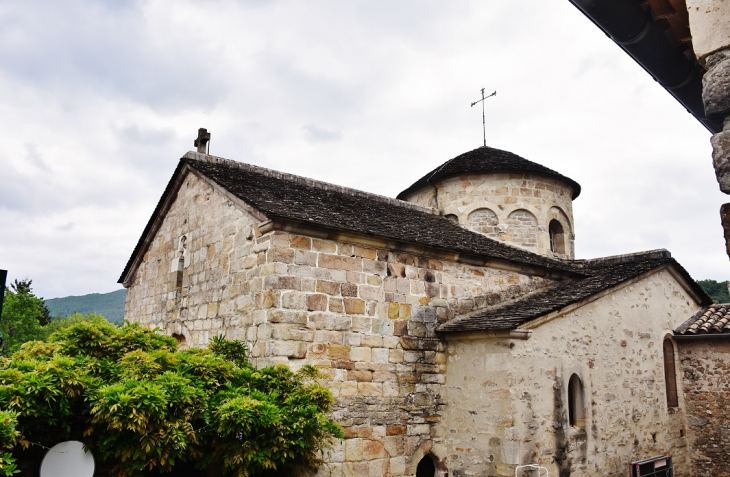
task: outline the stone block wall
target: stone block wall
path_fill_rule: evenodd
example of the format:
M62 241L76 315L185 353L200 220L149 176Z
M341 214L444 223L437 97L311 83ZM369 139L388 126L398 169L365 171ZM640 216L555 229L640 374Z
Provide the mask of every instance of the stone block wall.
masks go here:
M696 312L698 306L667 271L662 271L536 327L530 339L450 339L447 346L447 366L445 424L448 468L452 477L514 476L516 465L537 464L547 467L551 476L626 476L629 462L662 454L673 455L676 475L689 475L689 452L685 434L687 427L682 399L679 408L669 408L666 401L662 341L680 321ZM582 383L583 414L571 425L568 418L569 393L568 384L574 374Z
M730 393L730 342L725 337L718 339L695 340L678 342L678 347L683 377L682 381L688 422L688 436L692 450L691 460L693 477L726 477L730 476Z
M554 179L532 174L492 173L488 174L469 174L445 179L423 187L407 197L408 201L424 206L437 208L445 215L455 215L462 226L469 229L543 255L570 258L574 257L574 235L572 205L572 188ZM566 233L565 254L551 253L548 226L552 219L558 220Z
M401 252L309 237L276 231L270 234L267 264L273 264L277 273L266 278L264 288L269 298L262 307L254 312L254 325L258 329L252 355L261 364L284 362L294 367L313 363L330 376L328 386L337 398L333 416L344 426L347 439L337 446L323 475L414 475L417 461L429 451L442 460L445 453L442 419L444 403L442 386L445 381L446 359L444 344L435 334L436 327L456 314L528 292L544 284L544 279Z
M248 327L253 323L254 295L257 286L261 286L260 273L266 273L265 257L257 254L262 245L255 243L256 220L197 176L189 174L182 185L175 200L147 251L127 291L124 318L153 327L159 327L169 334L174 334L184 346L205 346L213 336L224 334L233 339L245 339ZM180 240L185 235L184 251Z
M330 376L326 384L337 398L333 416L343 425L347 438L335 448L322 475L414 475L418 460L428 452L438 457L444 467L443 386L445 381L446 357L444 344L435 334L436 326L457 314L510 299L545 285L546 279L398 251L393 244L389 250L381 244L370 246L276 231L261 233L261 221L196 176L189 173L138 269L127 292L126 317L175 335L187 346L205 346L217 333L248 342L253 360L259 366L282 362L295 368L313 363Z

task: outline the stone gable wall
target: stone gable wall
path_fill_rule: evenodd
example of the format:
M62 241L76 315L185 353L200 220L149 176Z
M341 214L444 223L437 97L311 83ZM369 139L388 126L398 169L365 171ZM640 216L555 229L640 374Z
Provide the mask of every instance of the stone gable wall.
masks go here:
M406 200L423 206L438 208L444 215L455 215L462 226L494 238L496 228L496 238L516 246L548 256L555 256L563 258L574 258L574 233L572 207L572 191L570 187L554 179L532 174L501 173L469 174L437 181L434 185L427 185L408 196ZM550 251L550 244L548 226L551 219L559 220L566 234L566 254L555 254ZM536 243L531 237L525 241L525 229L509 215L516 213L523 216L528 212L536 217L537 223L532 234L536 234ZM497 224L493 219L485 230L480 230L482 224L472 217L474 212L479 216L491 216L490 211L497 216ZM560 210L562 214L551 213L551 207ZM439 192L436 201L436 188Z
M673 455L676 475L689 475L684 403L680 395L680 408L668 408L666 399L662 342L677 324L700 309L668 271L661 271L535 328L528 340L488 339L449 341L447 348L447 378L444 388L447 461L451 476L514 476L517 464L539 464L548 468L551 476L626 476L629 462L662 454ZM573 427L568 422L568 382L574 373L583 382L584 421Z
M441 459L440 468L444 467L443 388L446 358L444 343L434 334L437 326L455 315L510 299L545 285L543 278L378 248L275 231L260 235L257 220L192 173L186 177L179 192L134 277L127 294L126 318L185 338L185 346L205 346L217 333L248 342L254 362L260 366L282 362L295 368L314 363L331 378L326 383L337 398L333 416L343 425L347 439L335 448L322 475L413 476L418 460L429 452ZM177 270L181 235L187 237L180 276Z
M188 174L135 275L126 295L125 318L153 327L159 327L169 334L174 334L188 346L205 346L213 336L224 334L233 339L245 339L247 329L253 322L254 294L261 281L258 277L264 272L266 262L259 264L255 239L255 219L193 174ZM183 234L187 237L180 288L176 287L180 238Z
M678 343L678 347L682 371L682 382L687 411L688 429L688 436L692 450L691 459L694 477L713 477L730 476L730 408L730 343L725 338L704 340L682 341Z

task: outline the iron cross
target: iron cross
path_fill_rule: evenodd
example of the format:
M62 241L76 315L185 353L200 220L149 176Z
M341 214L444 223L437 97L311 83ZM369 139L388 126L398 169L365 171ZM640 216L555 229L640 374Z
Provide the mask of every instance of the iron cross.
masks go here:
M490 95L485 97L484 93L486 88L482 88L481 90L482 98L479 100L472 103L471 102L471 107L472 107L480 102L482 103L483 111L483 133L484 145L486 148L486 131L485 120L484 103L485 99L496 95L496 90L491 94Z

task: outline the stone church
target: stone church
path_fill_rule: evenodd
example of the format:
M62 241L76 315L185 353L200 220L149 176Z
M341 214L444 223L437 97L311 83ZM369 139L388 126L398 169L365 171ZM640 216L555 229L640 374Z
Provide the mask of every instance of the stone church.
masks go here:
M369 476L545 476L626 476L631 462L659 455L670 456L677 476L717 474L695 472L695 445L707 423L688 412L702 392L684 393L678 335L710 333L722 314L689 275L665 250L593 259L575 259L572 202L582 192L579 183L548 168L505 151L484 146L449 160L417 181L393 199L195 152L183 155L119 280L127 290L126 319L162 329L185 346L204 346L218 333L247 342L255 364L316 365L330 377L327 384L337 398L334 415L347 437L335 447L320 475ZM701 347L687 358L697 373L705 369Z

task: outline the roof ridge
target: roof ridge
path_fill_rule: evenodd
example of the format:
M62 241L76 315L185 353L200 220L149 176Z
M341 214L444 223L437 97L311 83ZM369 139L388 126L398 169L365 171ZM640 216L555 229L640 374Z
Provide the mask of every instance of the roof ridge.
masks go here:
M590 266L604 266L620 264L645 260L672 258L671 253L665 249L653 249L655 250L644 251L626 254L622 254L603 257L599 257L590 259L579 259L571 261L578 267Z
M339 185L274 170L221 157L209 155L193 151L189 151L180 159L185 160L185 159L224 165L282 180L293 182L326 191L334 191L353 196L374 200L409 209L434 215L441 215L439 211L431 207L426 207L410 202Z

